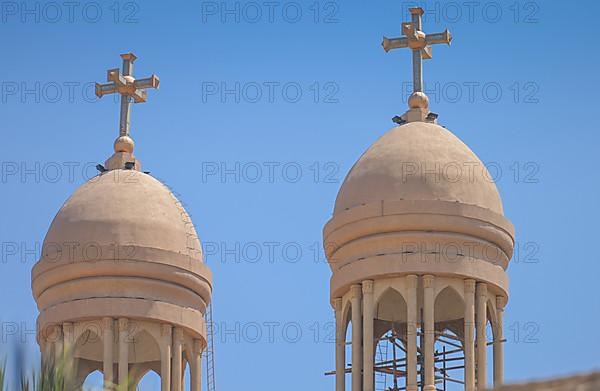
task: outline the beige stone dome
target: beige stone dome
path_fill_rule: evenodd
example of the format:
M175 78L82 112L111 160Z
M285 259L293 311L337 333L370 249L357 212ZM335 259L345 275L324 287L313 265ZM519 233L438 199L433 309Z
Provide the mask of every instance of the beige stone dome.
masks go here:
M198 338L205 335L203 315L210 300L212 288L211 273L203 261L200 243L191 219L181 204L168 188L154 177L136 170L113 169L93 178L78 189L64 204L54 219L45 238L41 258L32 271L32 290L40 311L39 323L46 324L121 316L175 324L188 330Z
M334 214L358 206L382 200L434 200L456 202L488 209L498 214L503 214L502 202L492 177L477 156L458 138L449 131L437 124L422 122L413 122L393 128L373 144L361 157L348 174L339 192L336 200Z
M514 226L504 217L501 199L492 177L484 165L468 147L448 130L434 123L415 121L393 128L373 144L360 158L349 172L337 196L333 216L324 227L323 240L326 255L332 270L331 289L331 300L347 293L352 285L368 279L373 280L410 274L423 275L431 274L468 278L488 283L493 291L507 298L508 280L505 271L512 256L514 244Z
M134 170L112 170L91 179L77 190L64 204L53 221L45 239L45 249L52 251L52 243L61 243L68 241L85 244L92 243L103 246L117 243L122 246L131 245L141 248L153 249L188 257L193 261L202 262L202 256L200 243L194 227L190 218L180 202L165 185L150 175ZM94 258L91 247L88 256ZM118 254L122 258L127 258L127 254Z

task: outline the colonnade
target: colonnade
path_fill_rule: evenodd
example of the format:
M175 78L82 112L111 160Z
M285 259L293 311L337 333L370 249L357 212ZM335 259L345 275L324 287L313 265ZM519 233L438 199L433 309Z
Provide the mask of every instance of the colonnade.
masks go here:
M190 367L190 391L200 391L202 379L202 353L204 344L202 340L186 337L182 328L168 324L160 324L160 337L155 339L160 351L160 365L161 391L184 391L184 378L185 358ZM130 330L130 326L134 321L127 318L118 318L104 317L101 322L102 338L101 352L102 362L98 369L102 371L106 389L112 389L117 385L121 386L126 384L133 388L138 380L131 371L133 366L137 364L133 358L129 357L130 345L135 342L135 334ZM42 361L47 362L49 354L54 354L54 363L75 363L77 352L77 340L74 334L74 323L67 322L58 326L53 338L43 342ZM80 374L81 379L74 379L81 384L85 379L95 368L87 373Z
M487 348L486 329L488 318L488 301L493 299L495 304L495 316L493 350L493 360L494 386L500 386L503 381L503 296L491 297L486 283L464 278L464 334L463 338L465 391L480 391L486 389ZM417 391L417 331L420 320L418 314L422 311L422 319L424 339L423 364L423 391L435 391L435 366L434 347L436 338L435 329L435 289L436 277L432 275L408 275L403 277L404 297L406 304L406 317L407 329L405 345L406 355L406 379L407 391ZM349 301L351 308L350 320L352 324L351 391L374 391L374 359L375 347L374 322L376 315L376 304L374 300L374 280L365 280L350 287ZM346 332L348 321L345 311L344 299L341 297L334 300L336 319L336 391L345 391L346 349ZM422 308L419 308L418 296L422 297ZM417 292L420 286L423 292Z

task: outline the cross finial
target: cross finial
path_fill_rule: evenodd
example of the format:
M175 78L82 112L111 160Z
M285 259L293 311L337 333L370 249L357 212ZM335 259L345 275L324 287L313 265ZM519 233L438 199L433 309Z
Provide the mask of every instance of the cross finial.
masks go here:
M419 7L409 8L412 18L411 22L402 23L402 34L405 36L398 38L390 38L384 37L382 45L386 53L393 49L404 48L410 48L412 52L413 78L413 93L409 99L409 109L419 109L424 112L423 120L429 117L428 106L428 98L423 92L422 60L432 59L431 45L444 43L449 45L452 39L450 32L447 29L441 33L427 34L422 31L422 21L423 9Z
M96 83L95 91L96 95L100 98L105 95L116 93L121 94L120 121L119 136L115 141L114 147L116 153L122 152L131 154L133 152L134 144L130 136L130 121L131 103L144 103L147 99L147 88L159 88L159 78L154 74L147 78L136 80L133 76L133 64L137 57L132 53L121 54L123 61L122 72L117 68L111 69L107 71L107 84L102 84Z

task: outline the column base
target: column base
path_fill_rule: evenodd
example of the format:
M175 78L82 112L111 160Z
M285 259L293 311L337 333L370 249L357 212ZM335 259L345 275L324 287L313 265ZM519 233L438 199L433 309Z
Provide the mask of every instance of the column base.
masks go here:
M436 391L436 387L433 385L426 385L423 390L424 391Z
M415 386L407 386L406 391L418 391L418 386L414 385Z

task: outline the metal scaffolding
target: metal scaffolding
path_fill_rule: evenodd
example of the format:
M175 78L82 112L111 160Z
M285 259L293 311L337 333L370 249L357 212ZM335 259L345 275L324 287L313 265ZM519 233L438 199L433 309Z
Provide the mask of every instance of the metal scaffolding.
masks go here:
M407 363L405 345L406 332L405 325L392 324L392 328L376 340L374 369L375 391L406 391L406 367ZM464 390L464 362L463 339L446 329L442 331L435 331L436 337L434 354L435 376L436 390L441 391ZM424 357L422 353L424 348L424 334L422 325L417 331L417 386L420 391L424 386ZM351 362L345 366L345 373L351 373ZM335 375L335 371L325 373L327 375Z
M375 391L399 391L406 390L406 351L404 347L404 335L393 329L377 340L377 354L374 366L376 378ZM464 384L463 378L464 368L464 354L462 346L462 339L450 332L436 332L436 341L434 354L436 390L441 391L449 391L462 389ZM424 334L421 327L417 332L418 343L417 350L417 385L419 390L423 389L424 381L424 358L423 354ZM458 384L460 388L453 386Z

